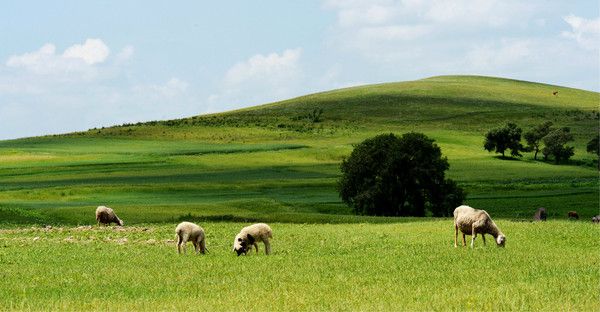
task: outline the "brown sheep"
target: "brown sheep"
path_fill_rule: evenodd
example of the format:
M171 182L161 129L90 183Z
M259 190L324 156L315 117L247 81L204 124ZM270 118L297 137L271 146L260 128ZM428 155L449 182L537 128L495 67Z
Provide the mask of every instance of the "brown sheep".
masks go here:
M578 220L579 218L579 216L577 212L575 211L569 211L568 214L568 218L570 219L574 219Z

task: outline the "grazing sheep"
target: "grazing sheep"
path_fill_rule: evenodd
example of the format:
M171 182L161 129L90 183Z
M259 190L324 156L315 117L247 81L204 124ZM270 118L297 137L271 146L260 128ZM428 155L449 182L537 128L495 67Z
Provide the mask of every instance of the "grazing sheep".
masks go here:
M263 242L265 246L265 252L268 256L271 252L269 238L272 238L272 230L267 224L263 223L258 223L243 228L240 233L236 235L234 242L233 249L239 257L242 254L246 255L248 251L252 249L252 245L256 248L256 253L258 253L258 242Z
M474 242L478 234L481 234L484 245L485 245L485 234L489 234L493 236L498 246L503 247L505 246L506 238L504 234L499 229L486 211L475 209L465 205L457 207L454 211L455 241L455 247L458 247L457 242L459 228L462 233L463 246L466 246L465 235L472 235L471 248L474 248Z
M570 219L574 219L578 220L579 218L579 216L577 212L575 211L569 211L568 214L568 218Z
M115 223L119 225L119 226L123 226L123 221L117 217L117 216L111 208L104 206L98 206L96 210L96 219L98 223L98 225L102 224L106 225L110 225L110 223Z
M538 208L534 215L534 220L537 221L546 221L547 217L547 213L545 208L541 207L539 208Z
M191 241L195 249L196 254L199 252L203 254L206 252L205 233L203 229L199 226L193 223L189 222L182 222L177 225L175 232L177 237L177 249L179 254L181 254L181 248L185 254L186 252L186 242Z
M595 223L600 223L600 215L595 215L597 216L592 217L592 222Z

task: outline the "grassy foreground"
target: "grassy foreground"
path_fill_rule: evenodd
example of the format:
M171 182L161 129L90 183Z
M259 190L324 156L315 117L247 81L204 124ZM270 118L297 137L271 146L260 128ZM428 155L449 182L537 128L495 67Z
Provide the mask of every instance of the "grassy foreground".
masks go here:
M448 219L429 219L424 221L387 224L318 225L274 223L273 255L262 254L238 257L230 250L234 234L244 225L239 223L204 223L210 254L194 256L189 245L187 255L178 255L173 240L175 224L114 228L20 228L0 231L0 310L191 310L224 311L257 310L266 311L310 310L508 310L597 311L600 307L598 296L599 257L598 226L566 221L539 223L498 221L499 225L508 237L506 249L498 248L493 244L484 247L479 239L475 249L453 247L452 221Z

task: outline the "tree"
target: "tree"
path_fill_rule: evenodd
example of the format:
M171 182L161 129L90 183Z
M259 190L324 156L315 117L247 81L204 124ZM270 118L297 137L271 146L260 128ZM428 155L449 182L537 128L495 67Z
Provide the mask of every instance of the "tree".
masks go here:
M545 136L549 134L552 129L551 127L553 123L551 121L547 121L537 126L536 126L529 131L524 134L524 138L526 141L530 150L534 151L534 159L538 160L537 159L538 154L541 149L540 144L542 140Z
M570 127L565 127L560 129L556 129L552 131L542 139L545 146L542 150L544 156L544 160L548 160L548 156L553 156L556 164L563 160L567 160L574 155L574 147L570 146L565 146L565 144L569 142L574 140L573 136L570 132Z
M420 133L406 133L400 137L390 134L383 134L366 140L356 146L349 157L343 160L341 166L342 176L339 182L339 190L341 199L351 207L356 214L369 215L396 216L424 216L428 208L435 215L448 215L450 211L464 201L465 193L454 181L445 178L445 172L449 167L447 159L442 156L441 149L435 144L433 140Z
M586 147L587 152L596 154L597 156L596 162L597 160L598 162L598 167L600 170L600 147L599 149L600 141L600 135L597 134L596 137L591 139L587 144L587 149Z
M484 148L490 152L494 151L502 154L502 157L505 157L505 151L510 148L512 157L521 157L520 151L523 151L523 147L521 143L520 144L522 129L513 123L508 123L503 127L493 129L488 132L485 137Z
M596 135L596 137L591 139L587 144L587 152L591 153L595 153L599 158L600 156L600 147L599 149L600 141L600 135Z

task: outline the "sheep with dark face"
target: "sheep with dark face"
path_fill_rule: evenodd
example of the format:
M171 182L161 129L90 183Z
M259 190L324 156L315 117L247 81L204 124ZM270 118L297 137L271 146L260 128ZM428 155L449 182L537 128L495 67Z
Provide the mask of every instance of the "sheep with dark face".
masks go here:
M102 224L106 225L110 225L110 223L115 223L120 226L123 226L123 221L119 218L117 216L114 211L110 208L105 206L98 206L96 210L96 218L98 225Z
M459 229L462 233L463 246L466 246L466 242L465 235L472 235L471 248L474 248L474 242L478 234L481 234L484 245L485 245L485 234L489 234L493 236L498 246L503 247L505 246L506 238L485 210L480 210L464 205L458 207L454 210L455 242L455 247L458 247L457 241Z
M234 240L233 251L235 251L239 257L242 254L246 255L248 251L252 249L252 246L254 246L257 254L258 252L258 242L263 242L265 246L265 252L268 256L271 252L270 242L269 239L273 237L271 228L267 224L263 223L258 223L243 228L236 236Z
M600 223L600 215L595 215L597 216L592 217L592 222L595 223Z
M182 248L184 253L186 253L186 245L188 241L191 241L195 249L196 254L199 252L205 254L207 250L206 247L205 237L205 233L203 229L199 226L193 223L189 222L182 222L176 226L177 246L178 252L180 255Z
M539 208L538 208L534 215L534 221L546 221L547 217L547 212L545 208L541 207Z

